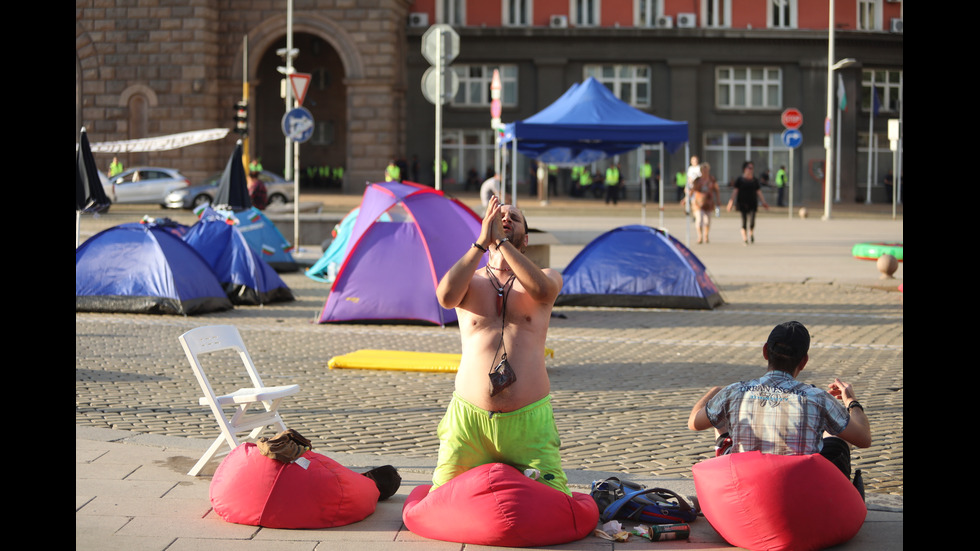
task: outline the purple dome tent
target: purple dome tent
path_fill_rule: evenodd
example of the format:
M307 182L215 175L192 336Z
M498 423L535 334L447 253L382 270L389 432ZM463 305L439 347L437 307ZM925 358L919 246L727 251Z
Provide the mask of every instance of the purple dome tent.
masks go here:
M322 323L330 322L371 321L427 323L441 325L457 321L455 310L442 308L437 299L435 290L441 278L470 247L479 234L482 220L470 209L460 202L428 187L410 183L388 182L367 185L350 238L349 250L338 272L318 321Z

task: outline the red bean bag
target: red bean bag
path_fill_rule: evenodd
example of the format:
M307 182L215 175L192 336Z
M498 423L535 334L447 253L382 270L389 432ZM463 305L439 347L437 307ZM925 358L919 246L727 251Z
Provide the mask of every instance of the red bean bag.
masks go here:
M819 454L794 456L774 455L754 451L730 454L706 460L693 466L692 470L700 508L712 527L730 544L752 550L782 550L805 551L821 549L848 541L861 529L867 513L866 506L857 489L831 462Z
M533 547L560 544L579 540L592 533L597 526L600 512L589 494L573 492L572 496L529 478L513 467L498 463L490 463L469 470L429 493L430 485L418 486L410 493L403 507L402 518L407 528L416 534L430 539L479 545L515 547Z
M262 455L254 443L244 443L232 451L217 468L210 484L210 499L216 513L224 520L233 523L273 528L308 529L341 526L362 520L374 512L379 496L379 491L374 481L341 465L328 457L308 450L299 460L288 464Z

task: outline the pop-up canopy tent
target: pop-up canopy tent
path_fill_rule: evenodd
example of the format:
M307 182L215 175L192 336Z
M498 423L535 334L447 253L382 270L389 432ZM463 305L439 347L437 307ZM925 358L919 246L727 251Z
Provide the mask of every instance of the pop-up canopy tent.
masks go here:
M501 143L506 144L516 140L517 151L541 162L563 166L581 165L634 150L644 144L664 143L671 153L688 141L688 123L666 120L636 109L619 99L604 85L591 77L581 84L576 83L553 103L533 116L506 125Z
M76 251L76 311L93 312L119 312L188 315L231 309L232 304L208 263L193 248L171 232L151 223L127 223L107 229L85 241Z
M617 228L601 235L588 244L563 271L564 284L555 305L575 306L654 307L692 309L711 309L723 303L720 291L707 274L706 268L688 248L666 232L642 225L630 225Z
M466 251L480 234L481 220L473 211L460 202L428 187L410 183L387 182L367 185L349 240L348 252L336 276L323 309L318 319L319 323L353 321L415 322L443 325L457 321L455 310L442 308L437 299L435 290L441 278Z
M183 239L189 244L208 262L233 304L258 305L281 301L291 301L295 299L290 290L273 268L260 257L250 246L243 235L234 224L230 223L227 217L210 208L206 208L197 223L192 226Z
M501 145L543 163L561 166L574 166L587 164L637 149L645 144L663 144L671 154L688 141L688 122L667 120L636 109L616 97L609 89L591 76L580 84L576 83L548 107L526 119L505 125ZM646 212L646 187L640 185L644 219ZM514 173L511 180L516 183L516 163L511 163ZM662 150L659 165L663 166Z

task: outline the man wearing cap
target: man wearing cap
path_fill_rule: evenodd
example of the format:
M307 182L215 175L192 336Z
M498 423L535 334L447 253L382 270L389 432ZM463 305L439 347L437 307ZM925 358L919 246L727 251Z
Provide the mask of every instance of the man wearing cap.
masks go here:
M692 408L688 425L693 431L715 428L717 436L717 455L757 450L765 453L787 455L805 455L819 453L832 462L850 479L850 444L864 448L871 445L870 426L862 406L857 400L850 384L835 378L826 391L795 379L807 364L810 335L801 322L791 321L775 326L761 352L769 364L766 373L759 378L710 389Z

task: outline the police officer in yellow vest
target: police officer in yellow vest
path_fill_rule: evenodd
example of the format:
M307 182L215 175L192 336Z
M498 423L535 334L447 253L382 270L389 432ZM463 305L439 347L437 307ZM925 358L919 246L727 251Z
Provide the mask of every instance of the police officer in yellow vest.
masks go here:
M385 181L387 182L396 181L401 182L400 168L396 164L394 160L391 160L385 171Z
M591 171L588 167L582 167L579 176L579 197L584 196L586 192L590 189L593 183Z
M124 171L123 164L119 161L118 161L117 157L113 157L112 161L110 165L108 176L112 177Z
M620 179L620 173L618 164L611 164L606 170L604 183L605 189L605 203L609 204L611 200L614 205L618 204L618 200Z
M781 207L784 206L784 192L786 184L788 183L786 170L784 165L782 165L777 172L775 178L777 189L777 206Z

